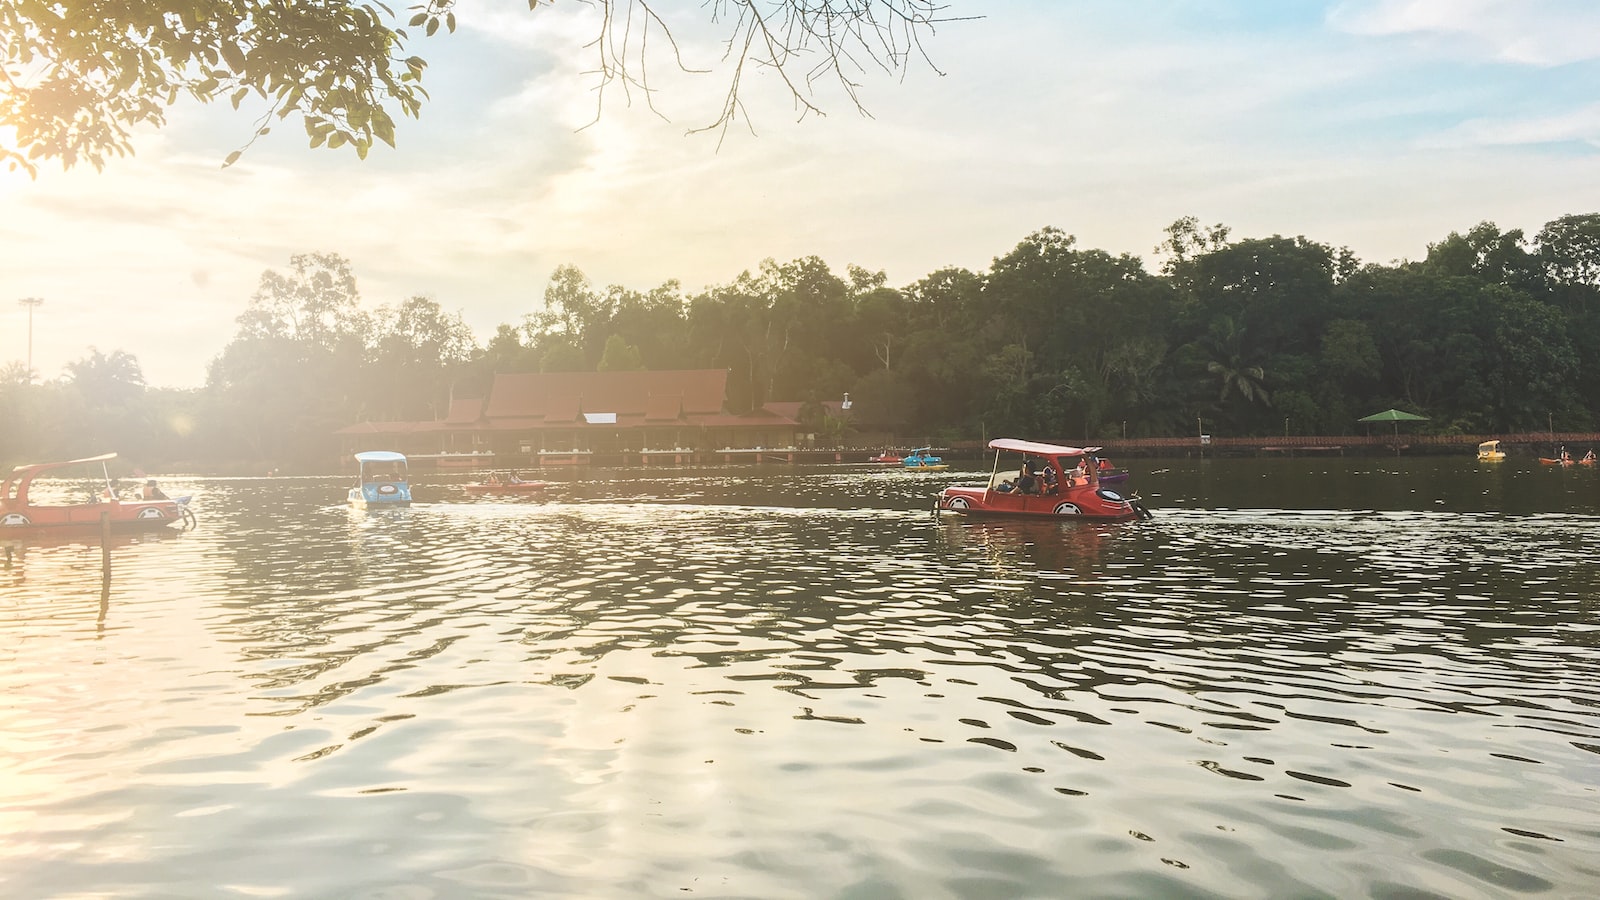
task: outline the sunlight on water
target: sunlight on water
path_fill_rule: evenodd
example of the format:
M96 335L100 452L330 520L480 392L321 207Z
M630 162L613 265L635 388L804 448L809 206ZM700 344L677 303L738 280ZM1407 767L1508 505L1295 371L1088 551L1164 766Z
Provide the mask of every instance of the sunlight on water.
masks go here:
M538 499L469 498L450 477L419 477L413 508L367 513L343 507L343 479L167 479L168 488L196 494L197 531L116 542L108 575L97 544L7 542L0 583L0 882L6 896L596 896L885 897L1590 896L1600 883L1600 476L1504 468L1488 474L1461 460L1170 460L1136 481L1157 517L1138 524L936 521L931 495L973 473L908 473L845 467L569 473Z

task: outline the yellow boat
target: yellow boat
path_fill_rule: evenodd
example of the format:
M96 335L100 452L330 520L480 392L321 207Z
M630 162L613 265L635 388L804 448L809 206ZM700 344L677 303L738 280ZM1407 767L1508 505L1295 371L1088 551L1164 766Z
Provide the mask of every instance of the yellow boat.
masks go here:
M1506 454L1500 447L1500 440L1491 440L1479 443L1477 458L1479 462L1494 462L1506 460Z

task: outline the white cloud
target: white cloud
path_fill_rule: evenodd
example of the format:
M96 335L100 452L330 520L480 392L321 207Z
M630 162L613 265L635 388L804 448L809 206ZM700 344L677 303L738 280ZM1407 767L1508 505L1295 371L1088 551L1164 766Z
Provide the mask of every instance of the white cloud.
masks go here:
M1525 117L1475 118L1436 136L1426 144L1441 148L1450 148L1468 146L1490 146L1505 147L1523 145L1581 144L1600 152L1600 102L1552 115Z
M1600 58L1600 47L1593 38L1600 29L1600 7L1587 0L1349 0L1336 6L1327 17L1331 25L1354 34L1379 37L1405 36L1436 40L1451 51L1503 62L1542 67L1549 67Z

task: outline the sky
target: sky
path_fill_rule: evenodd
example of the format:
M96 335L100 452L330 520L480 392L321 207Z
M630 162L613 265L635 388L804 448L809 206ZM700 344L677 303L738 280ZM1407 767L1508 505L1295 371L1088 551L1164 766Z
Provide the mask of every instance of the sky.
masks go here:
M981 272L1035 231L1051 226L1076 236L1079 247L1142 256L1153 271L1165 227L1183 216L1230 227L1233 238L1302 235L1376 264L1425 258L1430 244L1487 220L1533 237L1552 218L1600 210L1600 5L1586 0L1146 0L1136 3L1035 0L947 0L945 15L980 17L940 24L903 72L861 72L862 116L838 88L822 83L813 98L825 115L800 116L771 73L746 71L741 95L751 122L720 135L690 132L716 118L730 75L702 3L672 3L674 34L694 74L678 73L664 52L648 61L655 102L594 89L592 6L568 2L528 10L525 0L461 0L455 34L414 35L407 50L429 59L421 119L397 118L397 149L376 146L364 162L348 151L309 150L297 119L280 123L227 169L221 161L250 140L256 111L222 104L172 106L166 128L137 132L133 155L92 166L0 175L0 364L31 359L41 381L94 351L132 353L151 387L200 387L266 271L287 272L293 255L331 252L350 260L367 310L426 295L461 316L481 340L541 309L544 288L557 266L576 265L594 285L647 291L675 279L687 294L730 282L765 261L821 257L838 276L859 265L901 288L950 265Z

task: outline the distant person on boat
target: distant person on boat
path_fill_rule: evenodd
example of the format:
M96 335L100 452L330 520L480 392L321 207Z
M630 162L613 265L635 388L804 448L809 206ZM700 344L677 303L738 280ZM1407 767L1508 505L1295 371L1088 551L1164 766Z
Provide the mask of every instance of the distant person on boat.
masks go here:
M141 499L146 500L165 500L170 499L159 487L157 483L154 479L147 480L141 491Z
M1054 466L1048 464L1043 467L1041 476L1042 486L1042 492L1046 494L1051 494L1056 492L1058 484L1058 477L1056 472Z
M512 471L509 476L509 484L518 484L523 483L523 480L518 472Z
M1563 447L1560 452L1559 458L1562 464L1572 464L1572 459L1567 449Z
M1596 461L1596 455L1592 449L1588 451L1580 461L1582 464L1593 465Z

